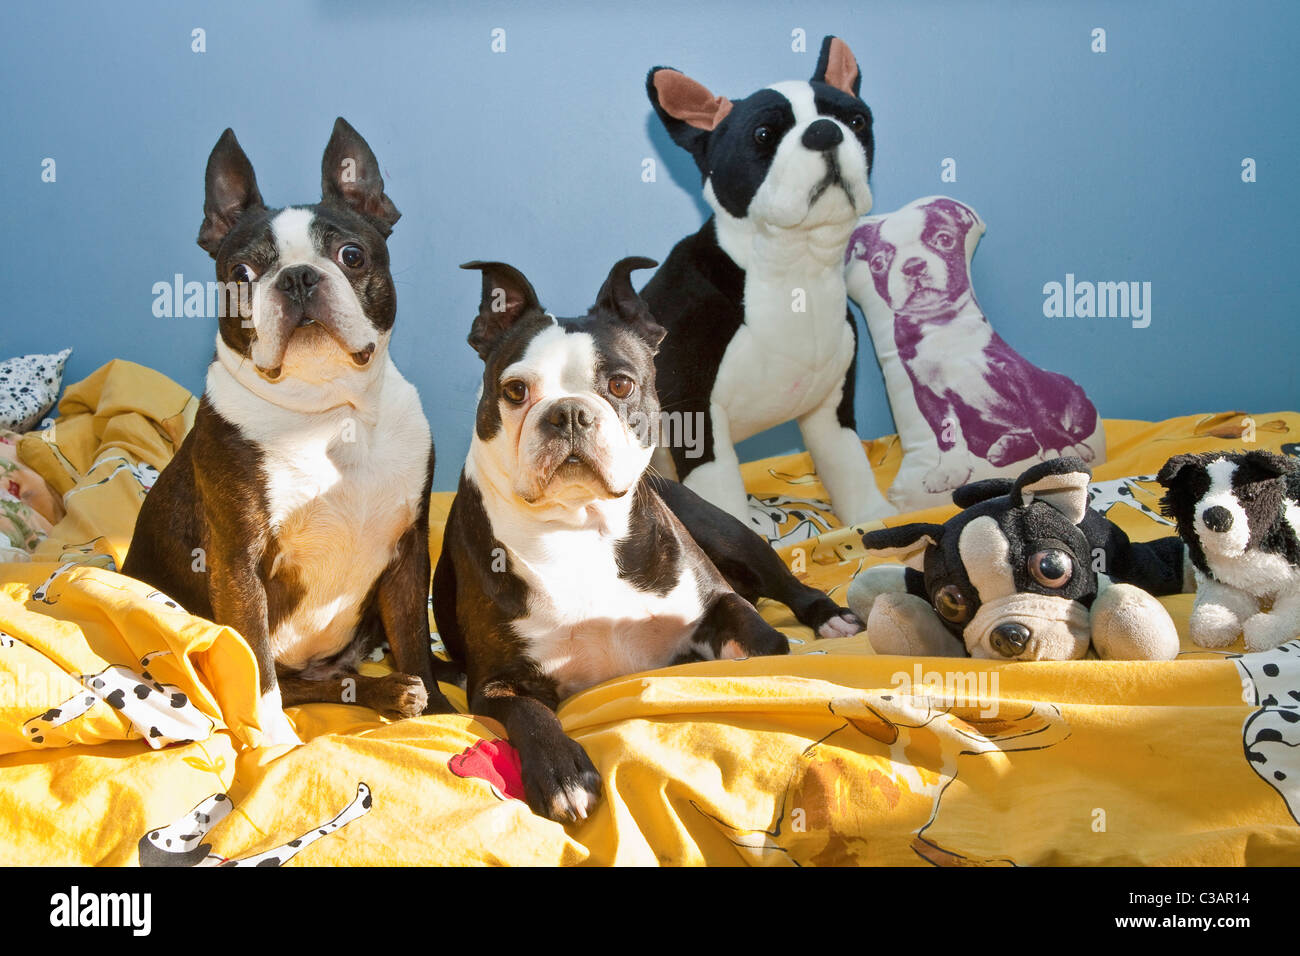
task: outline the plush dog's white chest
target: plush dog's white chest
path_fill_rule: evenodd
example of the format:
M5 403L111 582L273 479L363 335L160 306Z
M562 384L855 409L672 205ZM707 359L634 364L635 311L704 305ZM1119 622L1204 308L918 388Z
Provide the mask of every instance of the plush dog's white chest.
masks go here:
M927 323L923 327L914 358L909 363L911 372L919 382L939 394L951 393L976 406L986 407L991 403L987 397L991 392L987 365L976 361L953 362L953 355L981 355L991 340L992 329L984 318L978 315L956 317L945 323Z
M739 441L782 422L799 417L822 405L832 393L840 389L854 354L854 337L846 316L846 293L842 269L828 267L807 255L787 269L747 269L744 293L744 321L727 347L714 386L713 399L727 411L733 441Z
M427 476L431 438L416 392L390 364L374 406L364 411L348 405L317 414L218 403L218 409L262 450L263 489L274 557L267 576L268 591L277 585L287 597L288 610L272 626L270 642L276 661L294 671L337 654L351 642L366 601L377 580L394 557L397 544L418 514Z
M534 561L512 552L511 568L529 585L528 614L512 623L515 633L527 643L529 657L555 682L562 697L618 676L664 666L692 648L692 638L705 611L694 571L683 565L681 577L665 595L639 590L618 574L613 538L586 531L565 531L550 536L534 554Z

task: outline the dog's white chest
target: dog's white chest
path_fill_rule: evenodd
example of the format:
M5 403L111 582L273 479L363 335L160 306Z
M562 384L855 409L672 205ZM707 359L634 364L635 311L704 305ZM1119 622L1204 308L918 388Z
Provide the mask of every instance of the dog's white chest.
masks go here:
M527 655L555 682L562 697L621 675L665 666L691 648L691 640L704 612L695 573L683 565L681 579L664 595L641 591L619 576L612 539L590 532L567 531L554 534L544 557L532 562L513 554L512 567L530 588L527 616L513 622L513 629L528 645Z
M276 661L293 671L337 654L352 641L362 610L378 578L392 560L399 540L416 518L424 490L431 446L430 434L415 389L389 364L375 406L363 412L349 405L315 414L247 407L240 419L231 418L229 406L217 409L260 447L269 528L276 550L266 578L288 594L288 611L273 623L270 642Z
M814 410L840 389L854 354L854 337L846 316L846 294L842 270L824 268L816 260L805 258L801 267L779 271L747 270L744 295L745 319L725 351L714 386L713 399L727 411L733 442Z
M958 316L945 323L928 323L924 327L909 368L917 381L939 394L951 393L963 398L968 404L986 407L991 403L988 398L992 391L985 363L969 360L954 363L953 357L981 355L991 341L992 329L982 316Z

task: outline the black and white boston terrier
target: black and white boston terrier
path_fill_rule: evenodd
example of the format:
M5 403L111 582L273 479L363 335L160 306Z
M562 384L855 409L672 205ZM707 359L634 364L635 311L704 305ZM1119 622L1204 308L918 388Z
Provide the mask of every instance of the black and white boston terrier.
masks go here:
M615 265L586 316L558 319L543 309L532 286L520 272L500 262L472 262L464 267L482 271L482 300L468 340L485 364L471 447L449 517L433 583L434 614L440 634L452 657L466 666L470 711L500 720L520 755L526 797L533 811L557 821L584 820L600 796L601 778L581 746L565 735L553 710L563 698L610 678L680 662L787 653L788 639L762 619L749 601L761 593L787 603L801 620L828 635L856 632L859 623L825 595L798 582L763 539L680 485L647 475L659 411L653 357L665 333L631 286L630 271L655 265L652 260L628 257Z
M432 439L417 392L398 372L387 351L397 305L385 242L400 214L386 194L377 159L363 138L339 117L322 159L322 199L319 204L267 209L249 161L229 128L222 134L207 163L204 217L197 242L216 259L217 280L249 285L250 314L223 315L195 425L144 501L123 571L169 594L190 612L238 630L257 656L261 684L261 725L268 743L298 742L282 706L313 701L357 702L393 718L452 710L433 679L427 612L429 580L428 501L434 462ZM379 678L355 674L356 662L386 638L400 672Z
M1192 640L1203 647L1223 647L1242 635L1247 652L1263 652L1300 636L1300 465L1292 458L1259 449L1246 452L1217 452L1175 455L1164 465L1156 478L1167 490L1161 504L1163 513L1174 520L1196 570L1197 594L1189 625Z
M857 330L847 304L843 259L854 225L873 203L868 183L874 149L871 111L858 95L861 75L849 47L836 37L826 37L811 81L778 83L732 102L673 69L657 66L646 79L649 98L672 138L693 156L703 176L704 197L715 212L699 232L679 242L641 294L668 332L670 346L658 352L656 367L663 409L670 415L695 416L703 427L702 448L670 440L655 465L667 474L670 462L685 485L742 521L749 521L749 506L733 444L783 422L795 419L837 516L848 524L894 513L879 490L854 424Z

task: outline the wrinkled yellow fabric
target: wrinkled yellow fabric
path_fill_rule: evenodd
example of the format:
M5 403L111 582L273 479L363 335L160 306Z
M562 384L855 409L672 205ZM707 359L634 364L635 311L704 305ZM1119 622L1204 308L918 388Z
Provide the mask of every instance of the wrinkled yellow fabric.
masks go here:
M109 571L104 559L120 562L142 491L97 484L106 451L161 467L192 416L191 398L149 370L118 362L69 390L53 441L38 436L32 467L63 468L71 524L56 526L45 563L0 566L0 864L256 861L268 857L293 865L420 864L937 864L1300 864L1300 762L1286 738L1300 679L1300 645L1242 658L1240 646L1209 653L1186 642L1191 595L1163 599L1184 633L1184 654L1174 662L993 663L875 656L864 637L817 641L780 606L764 602L763 613L796 641L791 657L686 665L609 681L563 702L560 719L601 770L605 798L587 822L566 828L529 813L498 724L462 714L389 723L362 707L324 703L289 709L304 746L257 748L255 662L237 634L170 607L146 586ZM83 686L77 678L111 665L139 668L143 659L160 682L180 689L214 724L206 739L153 749L115 707L101 701L38 745L23 736L25 723ZM1160 423L1107 422L1110 461L1097 469L1097 481L1152 474L1172 453L1234 447L1253 429L1254 447L1280 449L1300 440L1300 415L1196 415ZM781 553L801 576L839 597L862 563L859 534L819 517L814 540L789 542ZM760 498L825 499L804 454L746 465L747 485ZM1158 487L1138 481L1108 515L1139 540L1172 531L1138 506L1158 500ZM168 828L218 796L234 809L191 844L160 845L191 827ZM866 443L882 487L888 485L900 454L893 438ZM437 552L450 494L432 500L431 540ZM965 682L957 700L928 679ZM952 509L937 509L921 517L942 521ZM773 522L793 528L806 514ZM463 693L443 687L463 709Z

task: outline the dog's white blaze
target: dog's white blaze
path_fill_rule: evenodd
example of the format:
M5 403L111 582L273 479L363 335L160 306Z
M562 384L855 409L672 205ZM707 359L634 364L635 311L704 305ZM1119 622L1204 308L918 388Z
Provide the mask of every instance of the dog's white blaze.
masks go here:
M1212 462L1205 468L1211 479L1211 487L1196 505L1194 528L1213 576L1221 582L1254 595L1274 599L1297 594L1300 589L1300 568L1290 565L1285 556L1249 549L1250 528L1248 514L1232 490L1232 478L1237 466L1232 460L1221 458ZM1225 532L1213 532L1204 523L1204 511L1215 506L1225 507L1232 516L1232 526ZM1284 520L1294 528L1300 521L1300 507L1289 501L1284 507Z
M216 410L262 450L268 513L280 550L271 576L290 574L306 590L298 604L270 636L275 660L295 670L338 653L352 641L364 602L377 578L392 560L399 539L414 520L422 499L431 445L430 433L417 393L384 354L373 371L371 388L351 403L322 412L301 413L264 400L236 381L221 361L213 364L208 375L208 395Z
M1228 459L1216 459L1205 468L1212 482L1209 490L1196 505L1194 525L1207 557L1238 557L1244 553L1249 539L1249 526L1247 513L1233 492L1232 479L1236 469L1235 463ZM1223 532L1212 531L1206 526L1203 515L1206 510L1215 506L1224 508L1232 515L1231 527Z

